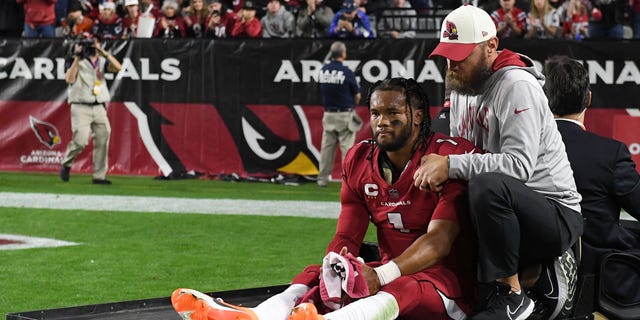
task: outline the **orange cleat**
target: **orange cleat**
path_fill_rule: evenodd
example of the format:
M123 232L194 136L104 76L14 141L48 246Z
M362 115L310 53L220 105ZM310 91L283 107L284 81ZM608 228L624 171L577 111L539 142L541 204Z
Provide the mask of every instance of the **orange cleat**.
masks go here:
M291 320L324 320L323 316L318 314L317 310L314 304L310 303L303 303L293 308L288 319Z
M205 294L195 290L181 288L175 290L172 294L171 299L174 310L185 320L259 320L256 314L249 308L237 306L223 302L221 299L215 299Z

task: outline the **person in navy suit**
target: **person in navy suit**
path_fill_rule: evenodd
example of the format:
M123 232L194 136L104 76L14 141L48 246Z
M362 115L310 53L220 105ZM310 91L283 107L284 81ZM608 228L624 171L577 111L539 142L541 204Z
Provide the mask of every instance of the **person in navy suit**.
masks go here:
M605 254L613 252L626 252L633 249L640 253L640 233L635 230L623 227L620 223L621 208L640 221L640 177L626 145L619 141L597 135L587 131L584 125L585 112L590 105L592 93L589 88L588 72L581 63L566 56L555 56L546 61L544 71L546 78L544 89L549 101L549 105L556 118L557 125L563 139L579 193L582 195L581 207L584 220L582 271L597 274L601 260Z

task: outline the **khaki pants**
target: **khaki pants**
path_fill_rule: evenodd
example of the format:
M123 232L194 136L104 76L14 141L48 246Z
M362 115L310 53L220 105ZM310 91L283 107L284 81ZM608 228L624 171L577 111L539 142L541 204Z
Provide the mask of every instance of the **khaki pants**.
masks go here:
M108 147L111 129L106 109L103 105L95 105L71 104L71 119L72 139L69 143L63 160L62 165L70 167L74 160L87 145L89 134L93 132L93 179L105 179L108 165Z
M317 181L319 185L326 185L329 181L334 164L336 149L339 142L342 160L343 160L348 149L352 147L355 141L355 135L357 131L353 126L353 111L348 112L324 112L323 117L323 130L320 155L319 170Z

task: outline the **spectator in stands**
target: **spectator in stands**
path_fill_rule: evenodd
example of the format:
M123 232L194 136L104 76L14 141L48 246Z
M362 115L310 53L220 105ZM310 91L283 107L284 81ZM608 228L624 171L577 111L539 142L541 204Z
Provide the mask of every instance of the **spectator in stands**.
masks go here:
M66 19L68 11L69 3L71 2L80 1L78 0L57 0L57 1L54 7L55 17L56 15L55 28L55 36L60 37L64 35L62 26L62 22Z
M551 7L548 0L533 0L530 11L528 15L527 32L526 30L525 38L532 39L549 39L558 38L562 35L562 30L560 27L560 19L555 9Z
M572 167L578 190L582 196L581 206L584 219L584 233L582 237L583 258L581 265L584 272L599 274L600 261L606 253L635 250L640 249L640 234L620 226L620 213L622 209L640 221L640 177L627 147L624 143L588 132L584 125L585 114L591 102L592 93L589 88L589 73L581 63L566 56L556 56L548 59L545 64L544 71L546 78L544 90L549 100L549 105L556 118L558 129L562 135L568 157Z
M94 21L84 16L83 10L81 4L78 2L72 2L68 8L67 18L62 22L63 33L67 36L74 37L80 35L84 33L92 33Z
M362 11L358 7L354 0L344 0L341 8L335 15L329 28L329 37L334 38L374 38L374 33L367 15Z
M205 4L204 0L191 0L191 5L183 9L185 24L187 28L187 36L194 38L203 38L205 33L207 17L209 16L208 8Z
M293 36L295 28L295 23L293 14L286 10L286 9L279 0L270 0L267 5L267 13L261 18L262 30L262 38L289 38Z
M161 16L160 7L152 0L138 0L139 4L139 14L137 26L136 36L142 38L149 38L153 37L157 20Z
M100 13L99 18L94 21L93 30L92 34L102 40L107 39L118 39L122 37L123 25L122 19L116 14L116 8L115 3L106 1L99 5L99 11Z
M211 0L208 6L210 13L207 18L205 34L205 38L223 38L230 37L233 29L233 25L236 20L236 16L234 12L226 7L220 0Z
M561 26L566 19L567 1L563 0L549 0L549 3L552 8L556 9L556 12L559 17Z
M416 11L411 8L411 4L403 0L391 0L391 7L382 11L381 21L378 22L380 26L378 29L379 33L378 37L389 38L415 38L416 35L417 23Z
M224 38L228 37L230 33L230 29L227 29L227 22L222 20L221 13L219 10L214 10L208 15L207 19L207 23L205 31L205 38Z
M161 38L182 38L186 37L186 27L183 19L179 12L179 7L178 3L172 0L165 0L162 6L162 14L157 20L154 30L154 37Z
M28 38L37 38L41 37L46 38L51 38L55 37L55 24L56 20L55 11L55 4L58 0L15 0L17 4L23 4L24 10L24 36Z
M236 38L260 38L262 26L260 21L256 17L256 10L255 5L252 0L245 0L242 10L238 11L234 25L231 35Z
M94 20L98 19L99 15L99 4L103 1L97 0L80 0L84 13L85 16L93 20Z
M330 7L326 6L323 0L306 0L306 6L303 6L298 12L296 23L297 23L296 34L298 37L307 38L322 38L328 36L328 30L334 16L334 12Z
M22 6L18 5L15 1L0 1L0 38L14 37L19 38L24 29L24 14Z
M122 38L133 38L138 37L138 31L139 21L140 17L139 4L138 0L124 0L126 14L123 19L123 31Z
M526 13L515 5L516 0L500 0L500 8L491 13L491 17L496 25L498 38L503 39L520 37L524 34L524 30L526 21Z
M589 25L589 34L591 39L623 39L623 22L625 18L625 10L629 0L596 0L592 2L593 4L593 8L591 12L592 18Z
M150 15L154 17L154 19L159 18L162 14L161 12L159 3L153 0L139 0L139 7L141 15L141 16Z
M580 40L585 38L589 38L589 22L588 11L584 4L584 2L580 0L569 0L567 8L567 17L563 24L563 36L564 38Z

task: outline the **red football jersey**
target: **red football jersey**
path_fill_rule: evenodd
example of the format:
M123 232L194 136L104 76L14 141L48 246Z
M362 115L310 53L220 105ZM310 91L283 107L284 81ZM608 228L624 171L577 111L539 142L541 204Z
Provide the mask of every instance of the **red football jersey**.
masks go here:
M459 270L458 266L463 265L465 270L472 262L471 228L469 221L466 189L467 181L449 180L445 183L441 192L424 192L413 186L413 174L419 166L421 157L433 153L442 155L478 152L477 148L470 142L462 138L454 138L436 133L430 136L427 149L416 151L409 163L395 183L389 185L381 175L378 161L381 150L377 147L372 151L372 143L367 141L361 142L350 149L345 158L343 166L343 178L341 190L341 211L335 237L329 245L327 251L339 252L344 245L355 255L359 255L359 248L367 230L370 221L376 226L378 243L383 264L398 256L419 237L426 233L430 221L440 219L458 222L461 232L449 256L440 263L453 270Z

